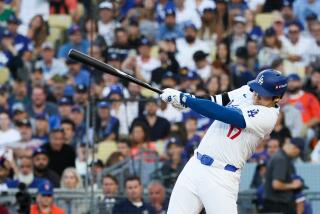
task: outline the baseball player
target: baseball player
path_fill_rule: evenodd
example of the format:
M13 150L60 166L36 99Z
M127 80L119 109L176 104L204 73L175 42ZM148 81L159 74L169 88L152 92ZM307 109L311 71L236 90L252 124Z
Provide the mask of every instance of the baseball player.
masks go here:
M227 92L220 95L212 96L208 99L200 98L196 98L191 95L183 93L174 89L165 89L160 96L163 101L170 103L177 108L189 108L205 116L215 120L207 131L198 148L195 150L194 155L188 162L178 178L172 193L168 210L168 214L198 214L204 206L208 214L232 214L237 213L237 206L236 204L239 186L241 169L242 169L246 161L253 153L256 147L265 136L270 134L276 123L279 112L279 107L277 104L285 92L287 87L287 79L277 71L269 69L259 73L255 80L248 82L248 84L230 92Z

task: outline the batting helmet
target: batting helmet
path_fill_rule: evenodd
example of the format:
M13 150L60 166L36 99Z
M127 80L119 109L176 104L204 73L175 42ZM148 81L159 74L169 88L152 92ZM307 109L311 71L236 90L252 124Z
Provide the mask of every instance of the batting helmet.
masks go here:
M287 78L281 75L281 73L275 70L271 69L267 69L260 72L254 80L248 82L249 87L255 92L259 95L265 97L282 96L285 92L287 88Z

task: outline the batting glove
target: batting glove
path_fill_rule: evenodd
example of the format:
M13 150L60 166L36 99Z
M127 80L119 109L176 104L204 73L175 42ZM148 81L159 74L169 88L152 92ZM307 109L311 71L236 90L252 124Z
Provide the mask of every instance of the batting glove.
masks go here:
M177 90L169 88L166 89L164 89L162 95L161 93L160 97L163 101L171 104L171 105L179 110L183 110L187 108L181 101L182 101L182 95L187 95Z

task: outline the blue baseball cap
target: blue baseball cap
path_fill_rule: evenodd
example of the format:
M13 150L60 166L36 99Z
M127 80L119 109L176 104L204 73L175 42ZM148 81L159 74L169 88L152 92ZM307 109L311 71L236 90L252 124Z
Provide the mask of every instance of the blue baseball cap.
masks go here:
M105 101L101 101L98 103L98 107L101 108L109 108L111 104L109 102Z
M79 105L75 105L71 108L71 112L73 112L84 113L84 109L80 106Z
M73 105L73 101L68 97L63 97L58 100L58 104L59 106L66 105L70 106Z
M11 15L11 17L10 15L7 21L9 23L14 23L20 25L22 23L20 19L15 15Z
M41 183L38 187L38 194L42 195L43 196L53 196L54 192L53 190L53 186L50 181L46 180L45 181Z
M198 72L192 71L191 71L187 74L186 79L189 80L196 80L200 79L200 76L196 73Z
M37 120L46 120L47 119L45 114L43 113L39 113L41 114L37 114L33 117Z
M151 46L152 44L150 40L145 37L144 37L140 39L139 45L142 46L142 45Z
M287 78L288 78L288 82L291 81L301 81L301 79L299 75L294 73L290 74Z
M114 52L110 52L109 54L108 52L107 59L109 61L120 61L121 59L120 55L119 54Z
M300 151L301 154L304 150L305 144L305 143L304 139L296 137L297 138L293 138L290 140L291 144L295 145Z
M171 16L169 15L175 16L176 14L174 9L170 8L169 8L165 10L165 16Z
M32 156L34 157L39 154L43 154L47 156L48 156L48 154L46 150L40 147L37 148L37 149L33 151L33 155Z
M125 96L123 94L123 88L121 86L117 85L112 85L110 88L110 89L107 95L107 98L111 98L109 97L113 94L117 94L121 96L121 97Z
M74 24L70 26L68 30L68 34L74 34L76 32L81 30L80 26L76 24Z
M247 83L251 89L259 95L264 97L268 97L281 96L284 94L287 88L287 79L286 77L281 75L281 73L275 70L271 69L267 69L260 72L254 80L250 81Z
M193 28L191 29L197 30L196 26L191 22L187 22L184 26L184 30L188 29L189 28Z

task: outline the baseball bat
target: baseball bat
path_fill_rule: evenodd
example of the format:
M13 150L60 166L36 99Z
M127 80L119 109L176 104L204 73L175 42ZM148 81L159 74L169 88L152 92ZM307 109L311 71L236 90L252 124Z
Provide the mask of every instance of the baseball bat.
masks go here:
M120 70L115 68L110 65L103 62L92 57L88 55L73 49L71 49L68 54L68 56L72 59L82 63L93 67L96 69L108 74L113 75L131 82L133 82L143 87L155 92L159 94L160 94L164 93L160 89L153 87L147 83L140 80Z

